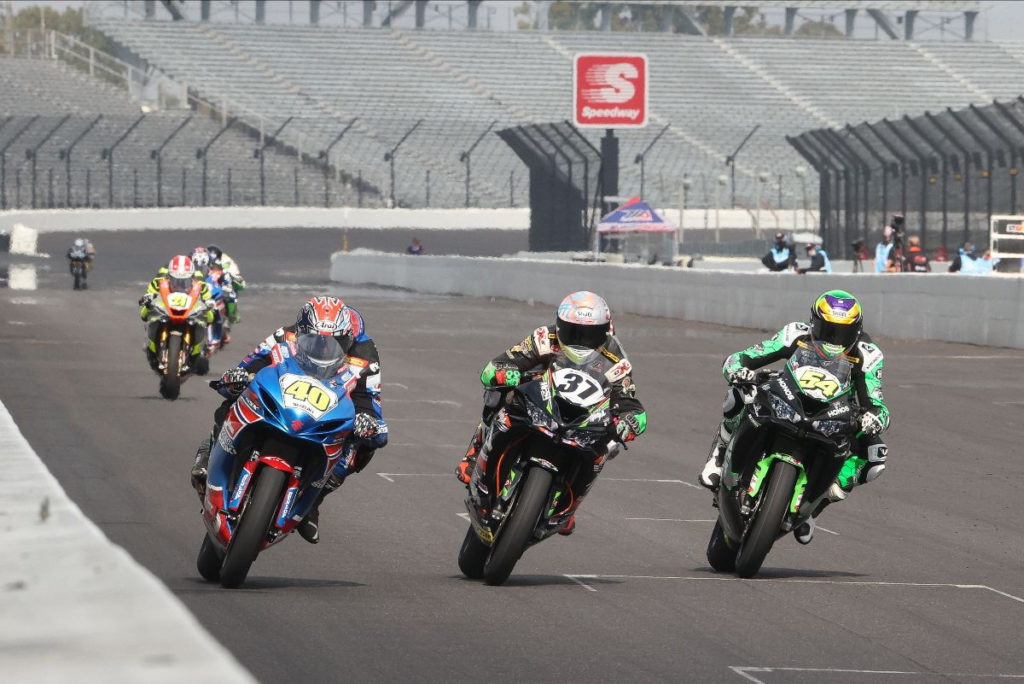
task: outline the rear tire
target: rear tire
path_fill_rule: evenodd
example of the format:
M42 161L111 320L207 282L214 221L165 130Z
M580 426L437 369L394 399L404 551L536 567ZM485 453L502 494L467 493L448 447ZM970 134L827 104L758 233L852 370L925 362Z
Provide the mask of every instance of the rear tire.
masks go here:
M720 519L716 521L707 549L707 559L710 566L715 570L721 572L733 572L736 568L736 558L739 551L739 544L727 538L722 527Z
M180 367L182 339L177 335L170 335L167 341L167 366L161 378L160 385L160 393L165 399L172 400L177 399L180 393Z
M196 375L203 376L208 374L210 367L210 362L208 357L200 356L196 358L194 366Z
M480 540L472 524L467 532L459 552L458 561L459 568L467 578L478 580L484 578L484 567L490 552L490 547Z
M498 537L491 548L491 552L484 567L484 579L488 585L500 585L506 581L523 552L539 520L544 507L547 503L553 478L552 472L540 467L533 467L527 473L518 498L510 513L511 519L506 522Z
M74 283L73 289L78 290L82 289L82 274L77 271L73 273Z
M782 461L776 461L771 467L768 476L768 483L755 518L747 535L740 547L736 559L736 573L745 578L753 577L758 571L776 539L792 498L797 476L797 467Z
M249 501L226 551L220 570L220 582L224 588L236 588L244 581L252 564L260 551L270 526L281 502L281 497L287 478L287 473L270 467L263 467L257 475Z
M197 569L200 575L208 581L213 582L219 581L220 577L222 559L215 544L211 540L208 535L205 535L197 559Z

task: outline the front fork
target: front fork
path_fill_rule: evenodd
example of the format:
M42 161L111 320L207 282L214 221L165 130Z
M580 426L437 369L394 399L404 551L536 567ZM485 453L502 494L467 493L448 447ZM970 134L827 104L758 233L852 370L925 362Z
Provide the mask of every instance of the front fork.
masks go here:
M769 455L758 462L755 467L740 508L741 513L745 518L754 510L761 490L773 463L777 461L788 463L797 468L797 477L787 515L782 524L782 532L789 532L800 517L800 510L808 480L806 470L799 459L790 455L776 452Z

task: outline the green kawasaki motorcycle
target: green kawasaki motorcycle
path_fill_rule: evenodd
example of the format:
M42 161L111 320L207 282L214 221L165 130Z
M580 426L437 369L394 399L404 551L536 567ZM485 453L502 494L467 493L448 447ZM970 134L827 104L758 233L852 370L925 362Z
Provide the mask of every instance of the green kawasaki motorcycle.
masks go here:
M826 359L811 347L799 349L780 372L760 372L754 382L744 388L746 409L725 456L721 483L714 500L719 513L707 550L708 563L716 570L751 578L758 572L775 541L805 522L822 502L849 454L858 429L859 410L853 396L852 363L844 359Z

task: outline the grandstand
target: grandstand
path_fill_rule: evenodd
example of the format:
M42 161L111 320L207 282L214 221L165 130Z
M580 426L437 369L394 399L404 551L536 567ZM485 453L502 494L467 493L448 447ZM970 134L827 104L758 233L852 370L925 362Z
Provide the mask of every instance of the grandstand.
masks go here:
M215 120L178 111L156 112L143 115L138 104L124 90L99 79L86 76L58 61L0 58L0 149L5 149L3 169L3 199L8 207L32 207L32 159L25 151L36 149L35 205L39 207L66 206L173 206L203 204L202 165L196 155L222 128ZM253 157L259 141L240 127L232 127L209 150L206 203L247 205L260 204L259 160ZM265 151L265 193L267 204L293 205L297 193L301 204L322 204L324 200L324 178L318 166L296 163L295 154L272 146ZM332 178L329 182L332 203L357 204L357 191ZM185 124L160 155L161 189L157 189L157 160L150 155L181 125ZM134 128L116 148L111 166L103 154L135 124ZM368 206L379 204L379 196L368 191L363 199ZM81 136L69 156L62 153ZM114 183L107 183L111 169Z
M307 3L310 15L335 5L333 17L348 25L260 24L260 3L233 3L234 19L216 16L220 3L106 3L97 3L89 21L115 44L117 56L150 78L169 79L188 91L192 108L238 118L240 129L266 136L288 122L279 138L292 153L301 152L300 196L315 197L317 157L334 144L328 161L338 176L360 180L365 202L385 202L392 195L399 206L460 206L465 203L466 166L461 155L486 129L566 120L571 110L571 58L577 51L643 51L650 59L650 128L622 133L620 194L639 192L640 166L631 162L667 124L667 131L644 157L645 198L662 207L679 204L681 179L691 178L690 207L726 202L718 183L728 157L756 124L759 128L737 157L735 198L741 207L791 208L814 199L802 195L803 160L784 140L805 131L1014 98L1024 92L1024 48L1010 43L916 41L910 26L903 37L891 31L894 10L910 23L918 11L962 12L968 36L981 3L888 2L860 3L851 15L842 2L751 2L760 8L827 7L846 16L850 36L853 16L870 17L894 40L850 40L686 34L682 32L398 29L400 11L413 3L397 3L383 19L368 12L366 3ZM488 207L527 203L527 169L497 135L487 134L472 154L471 204ZM675 31L701 2L671 2ZM239 145L236 169L252 170L251 139ZM186 129L212 133L216 125L197 117ZM340 183L337 201L352 201L352 191ZM167 150L188 150L184 133ZM164 8L189 10L174 21ZM584 132L596 147L601 130ZM275 200L289 203L295 193L279 193ZM257 20L238 19L240 6ZM183 115L166 114L168 128ZM792 16L786 8L787 34L792 32ZM416 3L418 21L423 3Z

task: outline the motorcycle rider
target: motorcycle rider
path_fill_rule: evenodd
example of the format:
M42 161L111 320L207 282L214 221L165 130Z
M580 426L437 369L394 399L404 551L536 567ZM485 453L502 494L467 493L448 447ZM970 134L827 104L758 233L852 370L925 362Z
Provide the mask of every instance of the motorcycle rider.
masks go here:
M191 256L193 264L196 271L201 273L204 277L207 275L210 261L210 256L206 247L202 246L198 246L193 249Z
M229 276L232 290L236 293L243 291L246 285L236 261L215 244L211 244L206 248L209 255L209 263L221 267L223 273ZM225 299L225 305L229 320L233 325L241 321L238 311L236 298L229 297Z
M730 386L723 407L723 419L708 459L698 479L700 484L715 492L720 484L725 453L745 414L744 394L749 395L749 385L755 381L755 370L775 362L788 360L800 347L813 349L827 359L845 359L853 365L854 398L862 411L859 421L861 430L836 480L811 518L793 531L798 543L809 544L813 537L816 518L828 504L844 500L853 488L877 478L886 468L887 446L880 436L890 425L890 412L882 393L883 352L863 329L863 316L859 300L844 290L830 290L821 295L812 303L810 323L791 322L773 337L727 357L722 371Z
M277 329L237 365L224 373L221 379L225 386L219 391L226 399L214 413L214 424L210 434L200 445L190 474L192 486L202 495L205 483L210 450L231 407L258 371L273 364L272 350L279 344L294 341L300 334L317 334L334 336L346 353L345 365L354 371L360 369L358 381L349 394L356 411L353 435L356 447L350 459L338 463L325 485L317 502L297 528L301 536L313 545L319 542L318 525L319 507L323 498L340 487L349 471L359 472L368 465L376 450L387 445L388 427L382 417L380 396L381 384L380 361L376 345L367 334L361 314L338 298L320 296L306 300L294 324Z
M76 238L66 254L69 261L69 270L72 269L75 261L81 261L84 265L81 281L81 289L87 289L87 275L92 266L95 256L95 248L89 240L84 238Z
M554 326L540 326L522 341L486 364L480 375L481 383L488 389L516 387L519 383L523 372L535 368L545 368L561 354L577 364L602 355L614 364L605 375L612 384L612 412L617 438L623 442L630 442L646 430L647 418L643 406L635 397L636 388L631 375L632 367L612 329L609 307L603 298L590 291L578 291L565 297L558 307ZM502 453L515 436L502 425L496 428L493 419L502 413L499 409L500 396L495 392L486 392L482 421L478 424L466 454L456 467L456 477L468 486L478 457L485 444L489 454ZM571 513L575 512L597 474L596 469L582 468L575 485L577 491ZM575 520L572 514L568 523L560 533L566 535L574 532Z
M147 287L146 293L139 300L141 320L148 324L147 331L148 344L145 350L148 362L153 370L158 369L157 346L155 339L158 325L156 321L150 322L149 318L151 311L150 304L161 295L161 283L166 281L171 292L190 292L195 281L201 283L200 296L204 303L206 325L214 321L214 303L209 286L199 273L195 271L191 258L186 255L175 255L165 267L161 267ZM197 335L190 356L194 358L201 353L205 342L205 329L201 329L201 334Z

